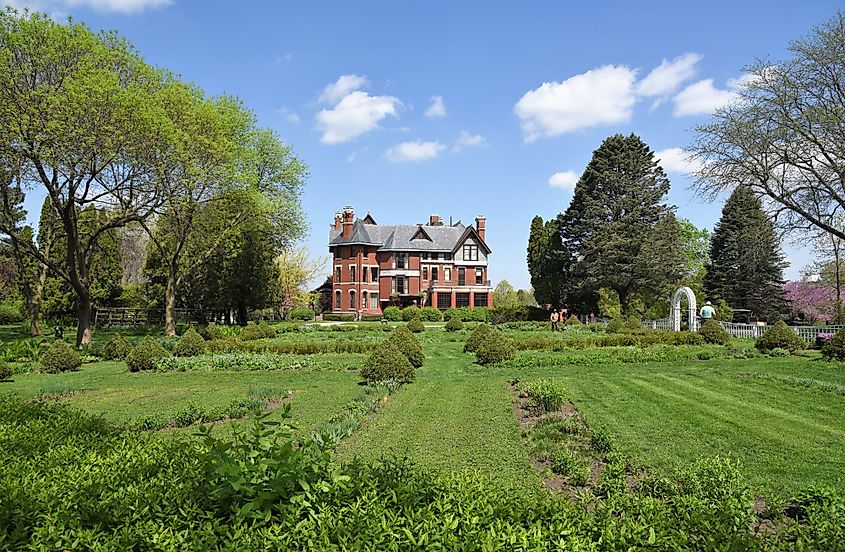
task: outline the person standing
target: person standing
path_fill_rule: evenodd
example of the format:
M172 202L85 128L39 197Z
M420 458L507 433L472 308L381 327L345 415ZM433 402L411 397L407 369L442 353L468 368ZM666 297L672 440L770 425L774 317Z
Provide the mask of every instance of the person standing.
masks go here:
M706 301L705 305L700 309L700 315L704 322L712 319L715 315L715 310L712 305L710 301Z
M557 311L553 310L550 316L551 326L551 328L553 332L557 331L557 328L559 319L559 315Z

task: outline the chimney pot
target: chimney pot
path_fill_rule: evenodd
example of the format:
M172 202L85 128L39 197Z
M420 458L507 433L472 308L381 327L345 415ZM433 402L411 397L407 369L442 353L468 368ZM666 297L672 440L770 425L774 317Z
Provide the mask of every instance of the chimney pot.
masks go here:
M354 209L350 206L345 206L343 210L342 217L342 233L343 239L348 239L352 236L354 217Z
M476 224L476 228L477 232L482 240L486 241L486 218L482 215L478 215L475 220Z

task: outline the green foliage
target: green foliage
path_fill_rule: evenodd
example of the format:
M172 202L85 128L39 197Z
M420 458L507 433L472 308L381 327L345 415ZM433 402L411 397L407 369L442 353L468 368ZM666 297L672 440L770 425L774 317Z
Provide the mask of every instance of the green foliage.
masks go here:
M0 325L16 324L23 321L24 317L19 308L15 304L9 303L0 303Z
M266 337L265 333L262 327L258 324L250 322L243 329L240 334L239 338L243 341L249 341L253 340L262 339Z
M62 340L55 340L49 347L41 357L41 363L47 373L55 373L78 370L82 363L82 358L74 348L66 342Z
M13 377L13 372L10 366L4 360L0 360L0 382L8 381Z
M390 306L385 308L382 314L383 318L389 321L400 321L402 318L402 312L398 307L394 306Z
M189 357L204 354L206 346L205 341L202 336L191 327L183 334L174 348L173 354L178 357Z
M425 331L425 327L419 317L412 318L407 324L407 328L413 333L420 333Z
M407 382L413 380L415 368L404 353L397 346L396 341L386 340L373 351L361 369L361 376L367 381L373 383L384 383L392 381L399 382Z
M350 322L355 320L355 315L350 313L326 313L322 315L322 320L327 321Z
M527 250L527 263L536 302L542 304L557 305L561 303L561 296L560 275L562 268L559 255L561 244L558 221L554 219L546 221L538 215L532 219L530 227Z
M641 319L637 316L631 315L624 321L624 326L622 331L626 333L640 333L644 331Z
M716 311L715 318L720 321L727 322L733 322L733 310L724 298L720 298L714 302L714 307Z
M726 345L731 342L731 334L726 330L716 321L711 319L703 323L699 329L699 333L703 336L705 342L711 344Z
M287 318L288 320L311 321L315 319L315 315L314 311L309 309L303 308L294 308L288 313Z
M278 333L275 327L268 324L264 321L260 321L257 325L261 332L264 338L272 339L277 337Z
M129 371L133 372L153 370L160 359L170 356L167 350L154 338L147 336L137 344L127 356L126 361Z
M772 357L786 357L790 356L790 351L785 348L777 347L767 351L768 355Z
M560 410L569 398L570 394L569 390L559 381L550 379L540 379L522 383L521 386L522 392L528 396L530 405L545 412L552 412Z
M789 328L783 320L780 320L773 325L761 336L755 341L755 346L758 350L766 352L776 348L787 349L791 353L799 350L803 350L806 346L800 337L793 331Z
M421 345L419 341L413 334L407 326L397 326L391 333L386 342L392 343L408 360L414 368L418 368L422 366L425 356Z
M613 319L621 318L622 314L622 307L620 302L618 293L614 289L608 288L600 288L598 291L598 306L599 312L602 316Z
M229 352L252 352L286 354L297 354L302 355L336 353L369 353L375 346L375 342L362 342L346 340L287 342L245 341L237 339L222 339L210 341L206 343L207 348L210 353ZM352 327L351 332L357 329Z
M449 332L458 332L464 330L464 325L460 318L461 317L456 316L449 319L445 326L445 330Z
M459 308L451 308L446 311L443 316L443 319L448 321L453 318L458 318L464 322L469 322L473 321L480 322L490 322L491 313L489 309L485 307L478 307L471 309L468 307L461 307Z
M606 333L622 333L625 328L625 323L622 318L614 318L607 324L606 329Z
M822 347L821 351L824 358L829 361L834 360L845 361L845 331L839 330L829 339L825 343Z
M607 430L602 427L592 427L589 433L590 445L595 452L601 455L605 456L611 452L613 447L611 438Z
M209 322L206 327L204 332L206 339L213 340L222 339L227 336L222 327L218 325L214 322Z
M442 312L438 309L434 307L427 306L421 308L419 312L419 316L420 320L425 321L438 322L443 320L443 316Z
M407 322L419 316L419 308L413 305L405 308L401 310L401 316L402 320Z
M203 355L192 357L164 357L157 361L156 370L161 372L170 371L182 372L191 371L257 371L280 370L304 370L314 367L318 369L323 363L307 358L283 356L276 353L217 353L212 355Z
M564 322L565 327L566 326L583 326L583 325L579 319L573 314Z
M103 347L103 358L107 360L125 360L132 349L131 345L124 339L120 333L116 333L108 343Z
M488 334L492 332L498 332L498 329L494 326L487 324L481 324L470 334L464 346L464 352L471 353L477 352L478 348Z
M476 352L476 359L479 364L486 365L493 364L511 359L515 356L516 351L511 340L503 335L499 332L489 332L481 341L478 346Z
M505 308L512 308L520 306L520 302L516 292L511 284L506 280L501 280L496 286L493 293L493 304L496 306L501 306Z

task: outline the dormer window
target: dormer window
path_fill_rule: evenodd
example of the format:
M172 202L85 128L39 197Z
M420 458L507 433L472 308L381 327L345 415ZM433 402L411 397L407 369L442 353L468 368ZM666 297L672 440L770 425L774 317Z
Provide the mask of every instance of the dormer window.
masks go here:
M478 246L473 244L465 244L463 247L463 260L468 261L478 261Z

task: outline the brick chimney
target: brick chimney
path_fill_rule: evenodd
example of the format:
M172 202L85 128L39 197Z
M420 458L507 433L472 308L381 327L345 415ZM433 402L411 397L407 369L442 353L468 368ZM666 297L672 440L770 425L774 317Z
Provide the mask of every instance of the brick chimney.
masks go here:
M354 216L354 211L352 206L345 206L342 213L342 236L344 240L351 238L353 230Z
M334 215L334 222L333 226L334 230L341 230L342 226L342 215L340 211L336 211Z
M439 215L433 214L434 215L430 215L429 226L443 226L443 221L441 217Z
M477 232L482 240L486 241L486 219L483 215L479 215L475 218L476 228Z

